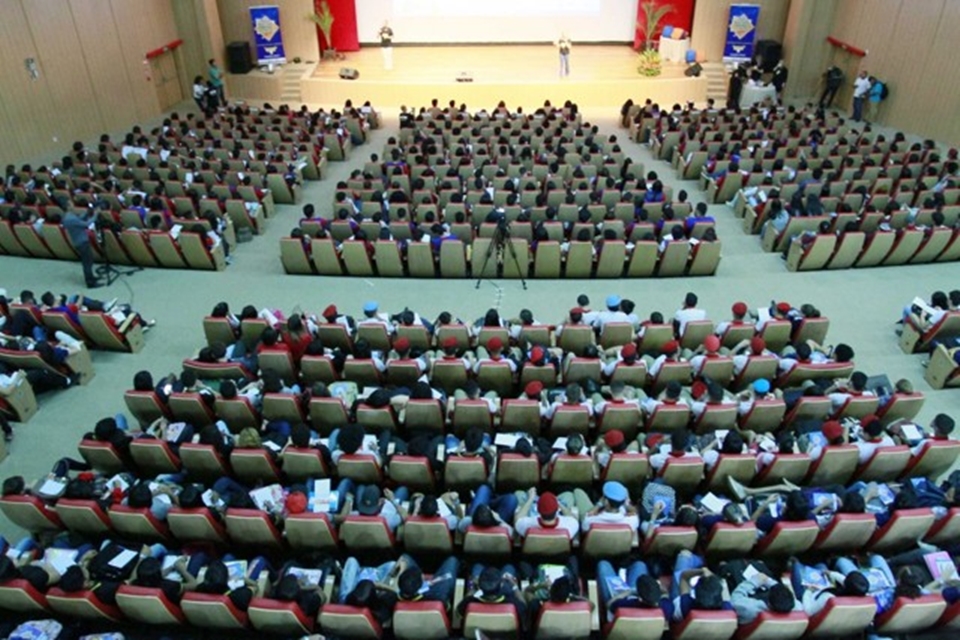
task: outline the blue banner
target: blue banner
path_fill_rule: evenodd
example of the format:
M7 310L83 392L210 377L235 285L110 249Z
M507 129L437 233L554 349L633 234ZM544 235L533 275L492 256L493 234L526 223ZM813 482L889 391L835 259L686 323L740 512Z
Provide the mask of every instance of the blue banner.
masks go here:
M756 37L756 30L760 9L760 5L746 5L736 4L730 6L728 25L723 58L724 62L733 61L738 62L751 60L753 56Z
M280 23L279 6L273 5L269 6L258 6L250 7L250 12L256 46L257 64L263 64L274 63L278 64L286 62Z

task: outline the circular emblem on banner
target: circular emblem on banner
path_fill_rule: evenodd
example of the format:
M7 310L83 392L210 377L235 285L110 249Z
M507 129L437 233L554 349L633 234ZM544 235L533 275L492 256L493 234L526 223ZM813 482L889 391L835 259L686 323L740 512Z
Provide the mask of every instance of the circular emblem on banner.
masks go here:
M279 31L279 24L268 16L261 16L256 19L255 26L255 32L265 40L269 41L273 39Z
M735 35L738 39L744 39L750 32L754 30L755 26L751 19L745 14L739 14L732 18L730 22L730 32Z

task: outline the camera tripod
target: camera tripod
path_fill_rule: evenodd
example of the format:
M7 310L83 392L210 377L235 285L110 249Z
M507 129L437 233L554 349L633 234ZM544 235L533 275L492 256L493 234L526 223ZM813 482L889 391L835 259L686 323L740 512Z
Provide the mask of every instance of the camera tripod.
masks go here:
M94 272L97 277L104 279L104 286L110 286L122 276L128 276L144 269L140 266L134 266L122 269L114 265L110 258L110 254L104 239L105 234L113 232L109 228L98 229L100 243L102 250L100 253L103 259L103 263L94 267Z
M512 238L508 222L504 219L501 219L498 224L487 250L478 275L475 289L479 289L485 271L492 256L497 255L497 260L498 272L504 261L504 254L508 251L517 269L523 289L527 289L524 273L517 255L516 249L512 243Z

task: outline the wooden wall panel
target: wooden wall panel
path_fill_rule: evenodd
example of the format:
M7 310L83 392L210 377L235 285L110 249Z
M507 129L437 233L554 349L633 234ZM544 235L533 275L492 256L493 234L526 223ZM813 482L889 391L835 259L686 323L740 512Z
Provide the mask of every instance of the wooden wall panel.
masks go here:
M218 0L218 7L222 29L223 38L226 44L236 41L246 41L250 42L252 58L256 64L256 56L249 10L251 6L275 4L280 7L280 19L286 56L290 60L297 56L305 60L317 60L319 56L316 31L313 23L306 16L314 10L312 0L275 0L268 2L261 0Z
M136 107L126 68L121 62L123 55L117 30L113 28L114 20L110 5L100 0L70 0L70 5L89 79L96 84L95 95L101 127L106 130L111 130L117 122L134 122L137 117Z
M170 0L139 0L135 3L124 0L110 0L115 22L118 27L119 39L123 54L123 63L131 86L137 111L137 119L144 120L155 116L160 113L159 104L152 81L148 79L147 70L149 66L144 64L146 53L177 39L176 25Z

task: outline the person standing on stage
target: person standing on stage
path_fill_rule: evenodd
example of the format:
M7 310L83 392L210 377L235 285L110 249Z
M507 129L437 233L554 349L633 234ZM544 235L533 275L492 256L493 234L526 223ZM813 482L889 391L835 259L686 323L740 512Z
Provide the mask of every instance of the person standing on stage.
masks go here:
M384 68L386 70L392 70L393 66L392 43L394 34L387 21L385 21L378 33L380 39Z
M776 89L778 101L782 102L782 96L788 77L788 68L779 60L773 71L771 82Z
M858 77L854 82L853 105L853 110L852 119L858 122L862 120L864 103L871 88L872 84L866 71L862 71Z
M555 43L558 48L560 64L560 76L563 77L569 76L570 70L569 59L572 43L565 33L561 33L560 39Z

